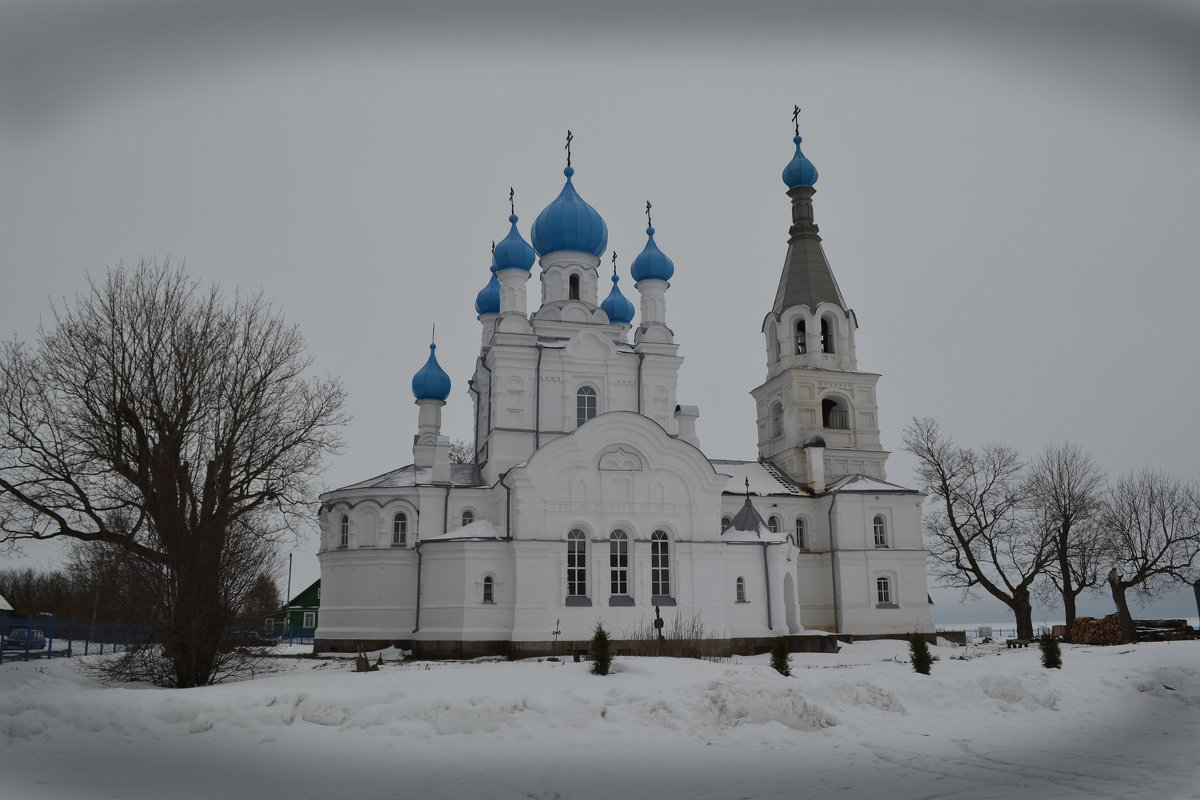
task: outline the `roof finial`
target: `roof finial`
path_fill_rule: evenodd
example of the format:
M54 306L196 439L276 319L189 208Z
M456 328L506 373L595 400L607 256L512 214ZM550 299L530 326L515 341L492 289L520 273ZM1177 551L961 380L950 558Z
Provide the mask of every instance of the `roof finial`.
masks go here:
M612 253L613 275L616 276L617 272L617 268L616 264L617 258L617 254L615 250L613 250Z
M648 223L648 227L652 227L651 212L651 202L648 200L646 203L646 207L645 212L647 217Z
M568 130L566 138L566 142L565 149L567 153L567 166L570 167L571 165L571 143L573 139L572 131Z
M795 129L795 135L799 136L798 118L801 111L801 107L797 105L794 105L794 109L792 117Z
M431 344L435 344L436 338L436 323L433 323L431 330Z
M748 476L744 478L745 484L745 492L747 500L749 499L750 493Z
M491 250L494 257L494 255L496 247L496 242L493 240L491 244Z
M510 191L509 195L510 203L510 214L515 215L515 208L514 197L515 195L513 187L510 186Z

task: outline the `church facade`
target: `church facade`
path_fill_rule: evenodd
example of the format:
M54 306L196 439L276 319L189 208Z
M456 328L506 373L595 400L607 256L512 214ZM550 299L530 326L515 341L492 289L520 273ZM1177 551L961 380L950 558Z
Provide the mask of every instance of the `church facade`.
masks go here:
M618 640L644 630L657 615L700 623L708 637L749 644L819 631L865 636L933 631L921 530L922 493L886 482L875 395L878 374L858 371L855 353L856 318L843 298L823 250L811 203L818 171L803 154L796 134L794 155L782 174L792 209L792 225L777 293L763 320L766 379L750 391L756 403L758 460L720 460L704 455L695 431L699 411L676 398L677 375L683 360L668 321L667 298L674 267L647 227L645 248L631 266L638 309L620 291L618 275L601 275L608 234L605 221L576 191L569 157L564 188L533 222L529 244L510 215L510 232L494 249L490 280L476 298L482 345L467 389L475 410L474 463L451 463L448 437L441 433L441 416L452 382L431 353L411 382L418 409L412 464L320 497L321 614L315 649L338 650L394 644L427 656L549 653L556 643L587 641L598 621ZM526 291L537 260L541 300L531 314Z

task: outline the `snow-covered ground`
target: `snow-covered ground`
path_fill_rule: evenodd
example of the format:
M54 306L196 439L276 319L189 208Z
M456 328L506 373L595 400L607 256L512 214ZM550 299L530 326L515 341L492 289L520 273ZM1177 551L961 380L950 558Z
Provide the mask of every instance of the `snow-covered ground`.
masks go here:
M92 798L419 798L887 798L1200 798L1200 645L1199 641L1111 647L1063 646L1063 670L1042 670L1037 648L1007 651L995 645L933 648L939 659L928 678L912 672L903 642L873 642L844 646L837 655L794 654L789 679L769 669L765 655L722 662L618 658L609 677L592 676L587 663L545 661L442 663L386 661L378 672L356 674L346 659L271 659L270 672L241 683L181 691L132 686L102 687L79 671L80 658L0 665L0 797L26 800Z

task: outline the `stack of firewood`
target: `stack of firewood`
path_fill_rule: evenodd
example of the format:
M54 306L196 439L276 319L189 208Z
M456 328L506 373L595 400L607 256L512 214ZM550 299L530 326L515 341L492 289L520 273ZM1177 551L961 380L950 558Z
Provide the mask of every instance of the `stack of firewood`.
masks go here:
M1101 619L1089 617L1076 617L1071 629L1071 639L1074 644L1120 644L1123 640L1120 623L1117 615L1113 614Z

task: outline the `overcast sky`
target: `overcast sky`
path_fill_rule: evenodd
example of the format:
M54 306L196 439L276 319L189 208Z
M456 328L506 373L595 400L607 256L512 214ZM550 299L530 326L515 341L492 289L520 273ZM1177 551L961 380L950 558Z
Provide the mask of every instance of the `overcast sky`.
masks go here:
M443 432L465 440L473 433L467 384L481 340L472 301L489 276L490 244L507 234L508 188L514 187L522 234L561 188L565 132L572 129L576 188L606 219L627 296L637 302L627 268L644 243L644 204L653 201L657 242L677 265L666 309L683 356L678 401L699 406L701 445L712 458L756 457L752 388L766 376L761 323L774 298L791 217L780 172L792 155L791 108L799 103L805 153L821 171L814 206L828 258L858 320L858 368L878 373L883 446L897 451L902 428L914 416L934 416L965 445L1001 440L1031 454L1051 442L1071 440L1092 451L1112 475L1143 466L1199 478L1196 365L1200 149L1200 11L1192 2L843 2L439 2L413 6L371 3L0 0L0 336L31 339L50 299L74 294L112 264L169 258L228 288L263 289L303 331L319 371L340 375L349 394L348 446L323 475L322 488L341 486L409 463L417 413L409 387L436 322L439 360L454 381ZM312 538L298 547L293 588L319 576ZM913 486L912 461L896 452L887 477ZM1195 614L1186 597L1167 613ZM531 311L540 295L536 278L529 283ZM941 593L938 620L956 596Z

